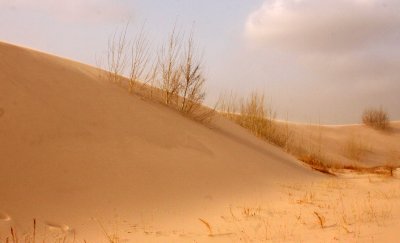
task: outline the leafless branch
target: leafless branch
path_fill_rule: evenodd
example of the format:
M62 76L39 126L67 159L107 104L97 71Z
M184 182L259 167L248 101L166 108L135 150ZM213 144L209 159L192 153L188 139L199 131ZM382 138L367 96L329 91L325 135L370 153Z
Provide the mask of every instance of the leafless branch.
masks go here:
M131 63L130 67L129 86L129 91L132 92L135 85L138 81L145 82L153 75L152 70L148 70L148 65L150 61L150 44L147 32L145 32L145 24L143 24L140 30L137 34L132 43L131 52Z
M179 92L182 75L180 68L179 62L181 54L182 43L182 39L181 34L176 31L176 25L175 25L169 36L167 43L162 46L158 56L158 61L159 67L161 74L161 89L163 90L165 103L170 105L173 101L177 102Z
M110 81L120 83L123 74L125 70L127 59L126 50L129 46L126 36L129 23L127 23L125 27L120 31L115 31L108 41L107 60L107 68L109 73L108 77Z
M187 41L185 46L184 57L184 62L181 68L183 76L181 94L182 99L182 103L180 107L181 111L187 113L191 113L195 110L197 106L201 105L205 97L205 92L204 88L205 80L203 73L202 59L197 55L198 53L195 44L192 31Z

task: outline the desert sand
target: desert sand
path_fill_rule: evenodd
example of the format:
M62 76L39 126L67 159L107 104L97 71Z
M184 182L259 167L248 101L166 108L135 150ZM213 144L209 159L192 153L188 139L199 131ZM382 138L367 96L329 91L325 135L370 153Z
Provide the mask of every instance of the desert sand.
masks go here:
M21 240L35 237L36 241L95 242L369 242L399 242L400 214L400 183L399 178L376 175L330 176L313 170L280 149L253 136L249 132L228 120L216 115L210 124L201 124L164 105L129 93L120 86L99 77L99 70L84 64L0 42L0 243L11 239L10 226ZM322 127L325 139L323 143L329 154L345 158L335 139L347 140L350 135L368 137L367 146L376 148L367 153L367 163L374 166L382 161L383 150L397 158L400 148L400 123L394 123L392 134L380 134L362 126ZM313 129L312 126L300 125L302 130ZM33 218L37 223L33 235Z

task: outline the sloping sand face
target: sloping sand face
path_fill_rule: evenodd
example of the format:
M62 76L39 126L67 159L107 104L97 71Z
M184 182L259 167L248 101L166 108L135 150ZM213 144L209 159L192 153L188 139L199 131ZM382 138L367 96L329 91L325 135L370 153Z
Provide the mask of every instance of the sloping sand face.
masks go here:
M0 147L1 151L0 176L0 227L8 232L10 223L24 232L31 231L32 218L36 218L41 222L47 222L50 231L75 232L78 238L100 243L104 238L100 225L109 223L116 217L127 222L152 220L151 224L168 225L173 222L176 226L199 227L198 218L230 203L246 199L272 195L279 190L279 183L319 179L321 175L303 168L291 157L277 149L254 138L241 128L223 119L216 117L210 127L197 123L162 105L133 96L117 85L99 78L97 70L88 66L37 52L1 43L0 48Z

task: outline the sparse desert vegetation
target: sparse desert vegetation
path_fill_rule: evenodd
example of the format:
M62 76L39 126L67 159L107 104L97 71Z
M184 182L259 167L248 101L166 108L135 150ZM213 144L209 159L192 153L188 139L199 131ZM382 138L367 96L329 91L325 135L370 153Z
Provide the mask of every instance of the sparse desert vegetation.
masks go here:
M392 170L400 165L400 161L395 163L387 163L385 157L389 156L393 158L393 151L386 151L380 159L379 166L368 166L363 162L366 158L368 154L374 155L373 148L369 140L360 136L344 134L340 141L336 141L334 146L328 137L327 141L325 130L330 126L314 125L298 125L283 121L276 120L276 111L271 107L266 104L265 95L261 93L253 92L246 98L240 98L232 92L221 95L218 104L217 108L220 114L247 129L256 136L283 149L314 169L324 173L334 174L343 170L350 170L357 171L361 173L381 173L392 174ZM381 129L386 129L389 125L388 115L382 110L374 110L367 113L374 125L370 125ZM336 153L343 154L342 158L328 153L332 147L338 147ZM346 164L341 160L343 158L349 161ZM392 161L397 159L390 159Z
M110 225L105 225L99 222L99 233L104 235L103 242L114 243L124 242L124 235L129 234L135 239L141 241L162 241L173 238L175 242L182 242L194 240L218 242L323 242L328 239L334 242L369 242L394 240L397 236L385 234L387 227L398 223L400 197L400 193L397 189L398 182L379 176L373 176L366 178L359 178L355 180L346 180L342 178L325 179L317 182L280 185L280 193L274 196L279 197L279 201L261 201L241 204L235 203L227 206L225 211L221 211L220 217L199 217L196 229L188 230L177 226L174 230L168 230L145 224L133 224L134 228L127 226L130 224ZM27 243L42 242L90 242L76 237L74 231L63 226L34 221L31 229L22 235L16 228L11 227L8 236L1 236L0 242L16 243L21 242Z
M271 203L260 204L256 206L244 206L232 207L222 219L223 221L215 224L219 225L221 232L232 232L231 238L233 241L244 242L258 241L263 242L321 242L327 239L334 241L359 242L373 242L377 231L392 223L397 212L394 208L399 200L399 195L394 195L392 189L380 191L375 184L368 190L362 189L358 196L361 200L354 200L351 195L354 189L359 187L359 183L343 182L336 180L329 180L321 183L306 185L287 185L283 186L286 195L282 196L279 204Z
M218 103L218 111L224 116L232 120L241 126L247 129L256 136L270 143L275 145L292 154L302 161L308 164L314 168L322 172L328 172L329 168L334 167L331 161L327 161L321 145L321 133L298 134L294 130L289 128L289 122L276 121L276 111L271 107L266 104L265 95L261 93L253 92L246 98L238 98L234 93L226 93L220 96Z
M345 169L364 171L376 171L363 165L361 159L371 148L366 148L360 140L349 139L342 143L344 157L354 162L346 165L334 158L325 152L320 125L317 128L318 134L314 136L313 132L300 133L287 122L276 120L276 111L267 103L263 93L253 92L246 98L240 97L232 93L221 95L214 109L202 105L205 98L205 80L203 63L192 30L189 35L177 30L175 24L163 44L153 53L148 34L144 29L144 25L138 30L132 41L128 40L126 36L128 25L120 32L116 32L109 41L108 60L108 76L111 81L118 79L123 80L125 66L129 66L128 90L135 93L166 104L199 121L210 121L216 108L219 113L247 129L258 137L281 148L318 171L332 174L332 170ZM368 109L363 114L363 121L366 125L383 130L388 128L390 121L386 112L381 108L379 109ZM126 53L126 49L132 52Z

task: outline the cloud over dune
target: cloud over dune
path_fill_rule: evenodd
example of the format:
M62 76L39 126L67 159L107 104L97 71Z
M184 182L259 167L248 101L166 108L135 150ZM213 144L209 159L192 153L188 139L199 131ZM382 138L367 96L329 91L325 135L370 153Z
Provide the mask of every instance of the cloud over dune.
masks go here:
M339 52L353 50L363 48L367 48L377 43L386 42L394 42L394 40L399 38L400 22L400 1L394 0L282 0L268 0L257 10L250 15L246 24L246 34L250 39L269 46L276 48L290 49L292 51L304 51L316 53L323 52Z
M358 114L365 106L376 105L381 105L389 109L393 117L399 117L398 102L398 94L400 90L400 28L400 1L396 0L265 0L261 7L249 14L245 27L245 38L257 51L257 55L267 60L272 60L277 67L285 66L283 73L291 73L295 70L301 70L298 75L290 80L290 89L295 91L288 94L291 99L300 101L305 99L299 94L307 94L310 100L308 109L322 111L320 115L332 120L340 114L356 120ZM273 82L280 82L285 76L267 77ZM282 58L273 57L278 53Z
M399 87L397 79L400 75L400 47L400 1L392 0L268 0L257 10L249 15L246 25L246 34L250 41L258 46L281 51L299 60L301 64L316 74L322 74L324 80L346 81L353 80L357 82L383 82L390 83Z

